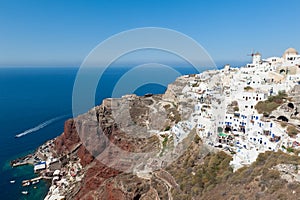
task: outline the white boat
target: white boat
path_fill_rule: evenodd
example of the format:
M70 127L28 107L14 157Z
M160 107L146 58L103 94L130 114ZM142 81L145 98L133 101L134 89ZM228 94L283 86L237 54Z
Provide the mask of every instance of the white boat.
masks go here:
M10 182L11 184L15 183L15 180L11 180Z
M31 185L30 184L29 180L28 182L23 183L22 185L23 187Z
M33 185L39 183L39 180L37 180L35 181L32 182Z
M22 191L22 194L27 195L28 193L28 191Z

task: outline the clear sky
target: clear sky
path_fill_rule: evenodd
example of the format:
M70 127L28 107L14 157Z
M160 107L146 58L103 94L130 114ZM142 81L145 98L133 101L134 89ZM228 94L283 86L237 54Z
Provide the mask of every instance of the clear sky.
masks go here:
M250 59L247 55L253 50L260 51L264 57L276 55L281 56L284 50L290 46L300 50L300 27L299 16L300 1L296 0L202 0L96 0L0 0L0 66L13 65L79 65L91 50L102 41L112 35L129 29L149 26L170 28L181 32L193 38L203 46L217 63L244 62Z

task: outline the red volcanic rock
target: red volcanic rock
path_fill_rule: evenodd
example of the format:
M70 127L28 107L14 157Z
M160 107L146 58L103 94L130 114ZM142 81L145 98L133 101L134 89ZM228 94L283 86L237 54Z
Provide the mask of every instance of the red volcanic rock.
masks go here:
M66 199L99 199L118 200L133 199L136 194L139 196L150 190L146 182L133 175L127 176L121 171L125 171L133 165L132 161L125 159L128 152L151 152L156 149L160 150L159 139L154 136L142 138L127 133L133 130L138 133L147 128L130 129L135 125L127 121L127 118L122 118L124 122L120 124L116 123L109 104L107 107L103 106L98 107L97 110L92 110L87 113L77 117L76 119L70 119L65 122L63 134L56 138L55 143L55 149L58 155L65 155L72 152L71 156L66 156L66 162L76 154L80 160L80 162L83 167L82 171L84 175L80 183L74 187L73 191L68 192ZM137 109L132 109L131 113L134 117L135 123L140 123L138 116L143 116L147 114L147 110L144 107L145 102L139 104ZM125 127L125 129L120 129L120 127ZM109 166L103 164L107 162Z
M81 146L78 150L77 154L80 159L80 162L83 167L84 167L89 164L94 160L94 158L84 146Z
M80 141L80 139L77 133L75 123L73 119L70 119L66 121L64 127L64 133L55 139L55 149L59 155L60 154L67 153L71 151Z
M121 173L120 172L114 169L112 169L103 164L98 161L94 161L91 165L94 165L90 167L89 167L82 182L80 191L76 194L76 199L90 199L90 198L95 196L99 189L103 190L102 189L104 181L112 177L114 177ZM114 198L103 198L106 199L116 199Z

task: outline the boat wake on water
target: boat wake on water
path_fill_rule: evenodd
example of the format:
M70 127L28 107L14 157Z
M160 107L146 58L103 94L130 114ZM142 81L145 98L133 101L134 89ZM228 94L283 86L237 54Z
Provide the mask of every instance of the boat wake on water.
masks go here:
M68 116L69 115L64 115L62 116L56 117L46 121L40 124L33 128L31 128L19 134L15 135L15 138L19 138L31 133L35 132L55 122Z

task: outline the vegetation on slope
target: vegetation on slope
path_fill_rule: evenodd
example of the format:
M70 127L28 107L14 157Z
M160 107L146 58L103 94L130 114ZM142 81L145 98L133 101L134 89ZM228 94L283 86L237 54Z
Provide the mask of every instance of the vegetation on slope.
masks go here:
M172 192L173 198L182 200L187 199L267 199L293 199L296 194L300 193L300 184L296 182L289 183L280 177L280 172L271 168L279 164L289 164L300 165L300 157L295 155L291 155L281 152L266 152L259 155L256 161L248 167L244 167L235 172L234 173L229 165L232 158L222 151L216 153L210 152L201 145L201 140L197 140L197 135L193 143L185 153L175 162L165 169L173 176L180 187L179 189L173 189Z
M201 140L196 135L192 144L182 157L181 157L175 162L166 169L172 174L172 175L180 186L180 190L173 190L173 195L174 199L191 199L191 197L195 197L200 195L204 192L209 190L214 187L224 179L233 172L229 165L231 158L230 156L223 152L215 153L211 153L200 144Z
M287 132L290 137L294 137L295 136L298 134L298 131L294 126L290 125L287 127Z
M259 112L257 113L263 114L261 113L269 114L276 109L281 105L284 103L284 99L288 96L287 95L283 90L283 92L279 92L278 95L274 96L270 96L266 101L260 101L256 104L255 109Z

